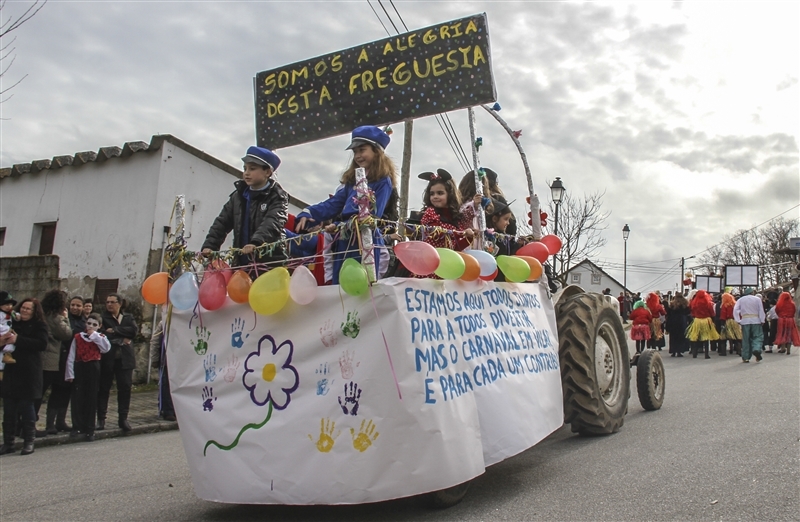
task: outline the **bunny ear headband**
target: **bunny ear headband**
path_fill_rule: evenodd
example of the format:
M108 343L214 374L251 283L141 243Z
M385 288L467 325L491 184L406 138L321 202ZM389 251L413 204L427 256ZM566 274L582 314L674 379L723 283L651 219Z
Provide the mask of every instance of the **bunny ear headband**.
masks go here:
M419 178L430 182L434 181L438 181L445 182L452 179L451 174L447 171L443 169L437 169L437 172L424 172L418 175Z

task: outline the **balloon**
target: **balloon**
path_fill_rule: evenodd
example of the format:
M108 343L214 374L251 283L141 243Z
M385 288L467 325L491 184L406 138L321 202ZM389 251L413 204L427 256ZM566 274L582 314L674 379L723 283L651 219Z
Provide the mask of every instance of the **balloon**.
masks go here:
M343 291L352 296L359 296L367 293L369 286L368 277L365 269L359 262L352 258L348 258L344 262L339 274L339 283Z
M488 281L493 281L498 274L498 269L495 269L494 272L486 276L482 275L480 277L481 280Z
M497 262L498 266L503 273L507 281L516 282L521 282L526 280L530 275L531 268L525 260L512 256L501 255L497 257Z
M290 296L297 304L304 305L311 303L316 298L318 285L315 278L309 269L302 265L295 268L290 280L289 289Z
M464 274L466 267L464 259L459 254L459 253L447 248L435 248L439 255L440 261L438 268L433 272L442 279L451 280L457 279Z
M417 275L428 275L433 273L438 267L440 262L440 258L439 254L434 247L427 243L422 241L409 241L405 242L401 242L394 246L394 251L396 256L408 270Z
M532 242L521 247L516 254L519 256L530 256L536 258L541 263L545 263L550 255L549 249L542 242Z
M461 256L465 263L465 269L464 273L461 277L462 280L467 281L473 281L477 280L480 275L480 265L476 258L466 253L462 252L456 252Z
M155 305L160 305L166 303L168 298L169 283L168 282L168 274L165 272L160 272L153 274L146 279L142 287L142 297L149 303Z
M233 274L233 272L230 267L225 261L217 259L211 262L209 266L214 271L219 271L223 276L225 280L225 284L228 284Z
M478 260L481 269L480 276L488 276L496 272L497 268L497 264L495 258L490 254L481 250L474 250L468 249L463 252L474 257Z
M221 272L211 271L205 273L203 280L199 286L198 299L202 307L211 311L218 309L224 305L226 300L227 295L225 278Z
M558 236L554 235L545 235L540 240L548 249L550 256L558 253L562 246L562 241Z
M249 293L252 285L252 281L246 271L238 270L232 274L231 278L227 285L228 294L233 301L240 304L247 303L249 299Z
M528 256L517 256L527 262L530 268L530 275L527 280L532 281L536 280L540 278L543 272L543 268L541 263L535 258Z
M253 283L250 289L249 296L249 303L252 309L257 313L261 315L271 315L281 310L285 305L289 298L289 291L290 275L287 269L283 267L278 267L272 269L258 277Z
M195 276L192 272L184 272L174 283L169 291L169 299L175 309L180 310L188 310L193 309L198 299L198 285Z

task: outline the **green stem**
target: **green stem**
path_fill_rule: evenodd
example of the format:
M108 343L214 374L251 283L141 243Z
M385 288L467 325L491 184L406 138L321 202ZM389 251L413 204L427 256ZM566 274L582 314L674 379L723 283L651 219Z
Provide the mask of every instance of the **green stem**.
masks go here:
M262 422L257 424L253 423L247 424L241 429L233 442L229 446L224 446L213 440L209 440L204 447L204 456L206 456L206 452L209 446L213 445L217 447L221 450L228 451L237 446L240 439L244 432L249 429L259 429L265 425L270 420L273 410L272 401L269 401L269 409L266 417Z

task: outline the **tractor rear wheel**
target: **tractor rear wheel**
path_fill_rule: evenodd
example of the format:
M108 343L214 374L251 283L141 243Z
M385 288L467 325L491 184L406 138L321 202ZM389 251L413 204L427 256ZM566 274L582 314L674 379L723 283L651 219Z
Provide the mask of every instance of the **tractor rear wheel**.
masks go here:
M626 338L618 311L608 303L602 295L591 293L579 293L568 298L557 308L557 322L564 407L565 423L570 423L572 431L584 435L603 435L616 432L623 425L630 393L630 364Z

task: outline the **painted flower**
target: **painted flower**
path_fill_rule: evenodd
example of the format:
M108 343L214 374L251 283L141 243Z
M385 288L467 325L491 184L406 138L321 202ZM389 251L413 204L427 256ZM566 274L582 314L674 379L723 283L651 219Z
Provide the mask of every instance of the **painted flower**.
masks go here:
M290 404L291 394L299 387L299 376L297 370L292 366L293 344L288 339L278 346L272 336L266 334L259 341L257 350L247 356L244 366L243 384L249 392L254 403L262 407L271 401L275 409L283 410Z

